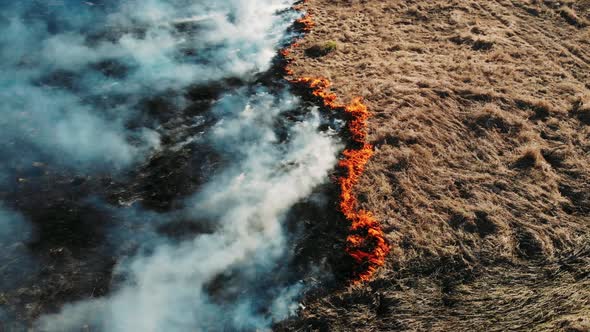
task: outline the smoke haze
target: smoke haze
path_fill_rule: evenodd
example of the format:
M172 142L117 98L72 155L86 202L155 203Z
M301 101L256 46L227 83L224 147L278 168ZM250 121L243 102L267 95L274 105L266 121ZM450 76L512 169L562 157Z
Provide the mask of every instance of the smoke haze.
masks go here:
M276 11L287 8L288 2L284 1L158 1L127 1L119 5L117 1L84 2L76 1L52 1L48 2L26 1L0 4L2 11L0 18L0 64L3 73L0 83L1 110L0 131L2 140L9 143L5 151L24 159L23 149L33 158L45 157L76 167L127 166L159 146L157 123L152 121L131 125L133 121L145 116L139 100L164 91L180 89L190 84L204 83L230 77L245 77L267 69L289 20L277 19ZM179 107L183 100L175 100Z
M260 0L191 1L187 0L109 1L82 2L68 1L57 2L26 1L0 5L0 64L4 74L0 80L1 110L0 139L9 143L1 149L5 161L0 163L0 185L9 191L17 171L39 161L92 174L107 171L123 174L153 157L173 153L188 144L204 146L221 161L195 193L179 200L177 210L153 212L137 204L130 208L90 202L122 223L108 226L106 243L120 256L115 267L110 293L103 297L66 304L58 313L42 316L35 325L43 331L74 331L86 326L99 331L249 330L266 327L294 313L304 285L288 271L291 236L282 226L292 205L307 199L316 187L328 181L328 172L335 166L340 145L333 131L319 131L325 121L316 110L306 108L281 82L259 83L256 79L269 69L280 45L291 37L285 32L298 14L288 11L292 1ZM194 107L183 92L194 86L206 86L238 78L241 84L227 89L182 125L163 125L162 116L144 108L144 100L160 95L175 109ZM23 242L34 230L18 212L0 209L0 220L3 226L2 241L18 233ZM180 219L202 224L201 230L178 237L163 236L157 229ZM200 129L172 145L162 138L193 128ZM132 250L124 249L127 242L137 244Z
M286 238L281 223L290 207L310 194L314 187L326 181L328 172L335 164L338 146L330 135L318 133L320 119L317 113L309 114L289 130L289 142L279 142L273 130L274 123L281 113L292 110L297 106L297 99L287 94L277 98L261 90L249 96L240 92L222 98L213 111L224 115L206 139L211 140L222 153L235 154L235 163L213 178L201 191L191 198L187 214L214 221L216 229L213 233L200 235L179 245L170 243L156 247L151 255L137 257L124 268L130 281L108 299L81 303L66 307L60 315L44 317L41 322L44 330L57 331L69 330L87 323L92 318L101 330L110 331L185 331L197 327L203 330L239 329L248 330L267 326L274 320L280 320L292 313L301 285L297 283L289 285L268 285L269 276L285 258ZM235 288L212 289L212 284L225 276L232 279L226 286L222 281L219 286ZM238 151L232 148L239 141L249 143ZM226 302L218 297L232 299Z

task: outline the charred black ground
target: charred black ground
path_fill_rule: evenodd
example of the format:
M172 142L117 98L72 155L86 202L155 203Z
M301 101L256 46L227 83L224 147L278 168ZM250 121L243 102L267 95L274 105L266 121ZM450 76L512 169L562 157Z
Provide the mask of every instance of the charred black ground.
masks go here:
M43 314L58 312L62 305L80 300L105 296L122 281L113 269L117 262L133 255L140 246L141 239L123 238L123 242L113 247L112 230L119 228L132 233L137 224L128 222L125 216L139 210L157 214L171 214L184 208L188 197L225 165L226 161L206 144L194 143L180 144L205 132L217 121L208 111L222 94L239 89L255 89L261 86L277 93L291 84L284 80L284 58L277 56L271 69L248 82L235 78L192 86L182 91L170 91L137 101L137 109L143 109L142 116L131 119L125 124L130 128L152 126L161 136L161 150L130 170L122 172L108 169L86 173L68 167L48 156L30 164L26 158L20 160L17 155L3 163L10 169L11 183L0 194L0 199L9 208L23 214L34 226L34 236L29 242L18 244L18 252L7 263L13 267L23 263L19 257L32 257L34 261L30 268L16 269L6 266L2 267L2 278L7 281L0 289L0 303L5 310L6 319L18 325L28 326ZM354 265L345 251L347 224L337 209L337 186L330 182L317 188L311 196L295 205L288 214L285 227L290 234L289 252L284 265L278 266L267 281L275 285L301 281L311 293L325 293L348 282ZM211 232L216 227L211 221L193 216L179 215L157 226L157 232L174 240L182 241L197 235ZM229 302L249 292L260 294L262 289L246 289L232 290L232 272L226 272L207 286L208 293L220 303ZM301 107L284 115L276 124L277 136L289 139L283 133L319 102L305 89L296 87L295 92L305 100ZM38 83L56 89L76 89L76 77L72 72L56 71ZM105 62L94 65L97 69L112 77L124 77L129 69L117 62ZM341 130L341 114L324 113L325 122L321 130ZM178 108L173 101L180 95L191 102L184 108ZM116 100L88 100L109 108L117 104ZM92 37L96 43L103 38L114 38L115 31ZM298 31L294 26L291 33Z

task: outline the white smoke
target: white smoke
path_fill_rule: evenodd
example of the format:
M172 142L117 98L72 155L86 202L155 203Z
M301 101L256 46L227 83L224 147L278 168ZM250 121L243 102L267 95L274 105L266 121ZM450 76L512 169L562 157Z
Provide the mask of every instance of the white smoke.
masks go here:
M154 126L130 129L127 123L142 116L145 110L137 106L140 99L165 91L182 89L190 84L203 83L231 77L247 78L258 72L266 70L289 21L285 15L278 17L276 12L289 6L290 0L229 0L223 1L185 0L134 0L122 2L111 0L88 2L68 0L43 2L30 1L0 3L0 68L3 74L0 78L0 112L4 115L0 121L0 139L9 143L4 149L6 153L20 153L24 145L32 152L31 159L46 155L73 167L128 166L160 146ZM113 63L122 68L114 76L106 74L98 67Z
M321 118L316 110L301 111L300 101L285 90L279 93L260 86L252 85L224 94L210 110L217 122L204 137L192 137L212 147L225 161L224 168L211 176L207 183L186 202L186 209L177 213L199 220L209 220L214 227L213 232L196 235L189 240L153 239L155 232L140 238L148 242L135 256L120 262L116 272L125 278L107 297L68 304L58 313L41 317L36 325L41 331L75 331L86 325L93 331L123 332L132 331L194 331L253 330L266 327L294 313L303 285L295 280L284 280L273 275L289 260L289 235L284 232L283 223L290 208L310 195L315 188L328 180L328 172L335 166L340 145L332 134L319 132ZM46 67L50 61L52 68L83 68L102 59L117 58L133 69L124 79L103 78L96 84L96 73L87 74L79 83L86 89L91 87L133 95L181 88L190 84L232 77L252 81L256 74L267 70L293 16L277 15L277 11L288 8L292 1L268 0L227 0L223 1L150 0L125 2L112 14L93 20L107 26L136 26L144 29L91 45L78 35L61 33L41 37L43 53L35 60ZM68 91L50 95L46 100L66 104L48 109L47 117L56 117L60 127L60 135L47 137L48 143L35 142L45 147L51 145L82 160L98 160L106 154L123 164L128 164L155 144L144 131L131 133L141 138L142 144L132 145L125 139L130 134L124 125L130 111L128 105L119 106L124 116L112 111L100 112L69 98ZM195 49L187 59L179 57L178 49ZM43 117L38 126L57 122ZM77 110L66 116L60 110L65 108ZM42 95L27 84L26 89ZM166 214L162 220L174 218Z
M222 152L233 158L231 166L215 177L191 200L190 214L215 220L217 228L212 234L203 234L180 244L168 244L157 247L152 255L136 257L126 268L129 281L109 298L66 306L60 314L43 317L40 322L43 331L70 331L88 323L104 331L170 331L240 329L248 330L267 326L274 320L282 319L292 312L294 299L299 292L300 284L277 289L271 301L271 312L257 313L256 297L240 297L230 303L217 303L207 291L207 287L216 277L239 266L240 280L253 282L271 272L284 256L286 239L281 223L290 207L310 194L314 187L326 181L328 172L335 165L338 146L332 136L317 131L321 119L315 111L288 129L289 142L281 143L273 130L280 115L297 107L297 99L286 94L276 98L261 89L251 96L244 92L222 98L213 111L222 117L208 138ZM232 288L245 286L239 280L232 283Z

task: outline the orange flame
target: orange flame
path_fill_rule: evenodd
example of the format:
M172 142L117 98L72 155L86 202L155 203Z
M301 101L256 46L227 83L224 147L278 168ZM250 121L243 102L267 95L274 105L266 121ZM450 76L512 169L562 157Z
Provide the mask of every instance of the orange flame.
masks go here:
M355 283L370 280L377 269L385 264L386 257L390 249L380 225L371 212L359 208L357 198L354 194L354 188L363 172L366 164L373 155L373 147L366 142L366 130L370 112L360 97L355 98L347 105L338 102L338 97L329 90L331 83L327 78L302 77L289 80L293 83L306 86L311 89L312 95L318 97L328 109L344 111L350 118L348 125L352 143L361 147L356 149L347 149L342 153L343 157L339 162L339 166L346 170L346 174L337 179L340 186L340 210L350 223L350 233L347 237L347 252L359 265L359 271ZM295 42L288 48L279 52L286 61L285 74L289 76L293 75L290 65L295 61L289 57L293 48L299 45ZM315 26L310 14L296 21L302 32L309 32ZM295 10L302 10L299 6Z
M310 32L311 30L315 25L315 24L312 19L310 14L308 14L304 16L303 17L296 20L296 26L300 27L300 29L304 32Z

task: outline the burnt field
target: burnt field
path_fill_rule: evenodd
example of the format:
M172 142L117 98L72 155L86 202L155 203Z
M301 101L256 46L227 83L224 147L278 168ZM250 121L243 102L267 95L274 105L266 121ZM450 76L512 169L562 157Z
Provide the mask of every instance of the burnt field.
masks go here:
M267 328L299 311L299 298L306 292L327 292L334 286L349 283L356 267L344 249L348 226L337 208L338 188L331 180L342 172L336 167L339 153L347 144L343 114L322 112L307 90L293 87L283 78L285 68L278 51L302 33L293 23L300 16L289 1L246 1L209 3L201 1L165 1L117 3L106 0L94 3L65 2L45 4L36 1L2 5L0 55L6 76L1 79L3 100L0 136L5 143L0 150L0 330L71 331L248 331Z
M341 288L328 296L306 296L298 318L281 325L283 329L300 331L483 330L587 331L590 327L590 150L590 1L336 1L312 0L304 5L314 25L290 55L294 60L290 67L292 77L324 77L333 83L330 89L342 104L362 96L370 112L367 141L374 146L374 153L355 189L362 208L372 212L380 223L391 249L385 266L367 283Z

